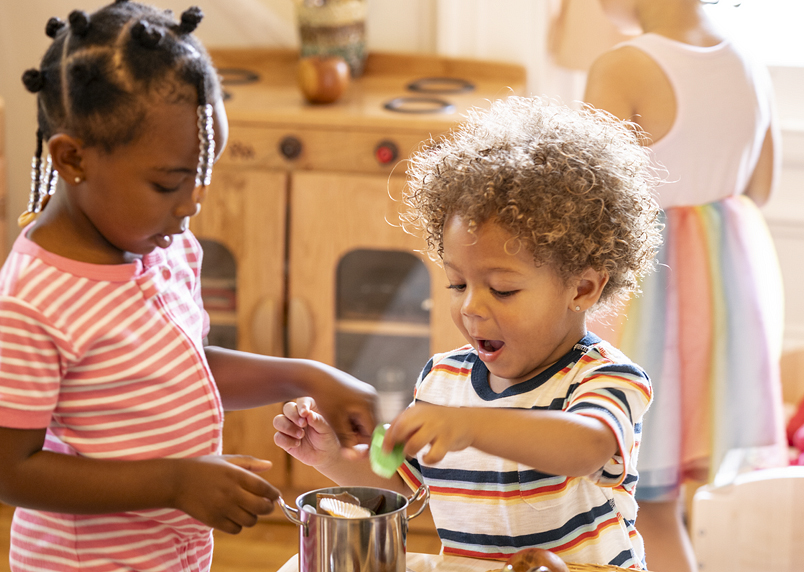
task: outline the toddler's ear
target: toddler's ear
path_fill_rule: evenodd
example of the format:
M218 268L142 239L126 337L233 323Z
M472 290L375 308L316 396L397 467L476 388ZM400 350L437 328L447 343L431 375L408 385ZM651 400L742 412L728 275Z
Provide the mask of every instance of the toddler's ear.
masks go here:
M588 268L578 276L574 285L575 295L571 302L570 310L577 311L584 311L588 310L598 302L603 290L609 279L608 273L604 272L599 272L591 268Z
M83 159L83 146L81 141L65 133L58 133L50 138L48 142L48 147L52 160L53 166L64 180L69 183L78 180L84 180Z

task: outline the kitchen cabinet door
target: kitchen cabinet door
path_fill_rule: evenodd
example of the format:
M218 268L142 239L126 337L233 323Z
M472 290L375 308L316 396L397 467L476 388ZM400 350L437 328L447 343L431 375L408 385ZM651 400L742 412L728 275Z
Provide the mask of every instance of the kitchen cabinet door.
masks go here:
M279 356L283 354L283 321L286 196L287 175L283 172L242 169L219 169L213 172L212 182L199 215L191 219L191 228L205 247L205 256L202 268L202 292L211 322L210 340L216 331L234 328L234 335L222 339L233 339L232 346L245 351ZM272 405L250 410L226 412L224 427L224 453L246 454L272 461L273 469L265 476L276 486L287 484L287 457L284 451L274 445L272 419L281 409L281 405ZM234 263L234 275L226 272L229 265L225 255L215 256L220 252L228 253Z
M389 378L404 385L403 396L381 393L381 407L385 396L403 407L412 399L413 384L419 372L433 353L463 345L464 341L449 315L447 282L442 269L416 250L422 248L423 240L400 229L398 215L404 178L400 176L349 175L328 173L294 172L292 181L289 224L289 307L288 344L290 357L311 358L335 365L370 383L381 384ZM330 481L308 467L293 461L291 470L293 489L305 491L332 485Z

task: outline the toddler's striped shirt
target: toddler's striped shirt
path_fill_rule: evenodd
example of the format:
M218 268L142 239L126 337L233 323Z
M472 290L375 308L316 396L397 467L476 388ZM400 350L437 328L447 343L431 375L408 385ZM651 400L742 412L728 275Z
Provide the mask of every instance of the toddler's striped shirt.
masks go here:
M532 468L470 448L448 454L437 465L423 465L421 458L426 449L404 464L399 473L414 490L423 482L429 484L431 511L446 554L501 560L526 547L548 548L569 562L614 565L639 569L645 568L643 542L634 525L637 509L633 494L637 479L636 463L643 415L651 400L651 388L647 375L613 347L588 333L571 351L545 371L498 394L489 387L488 370L470 345L432 358L423 371L415 389L415 400L449 407L506 408L554 410L594 417L609 425L617 440L618 450L598 472L581 478L540 473ZM529 435L515 432L509 436L524 448L529 447Z

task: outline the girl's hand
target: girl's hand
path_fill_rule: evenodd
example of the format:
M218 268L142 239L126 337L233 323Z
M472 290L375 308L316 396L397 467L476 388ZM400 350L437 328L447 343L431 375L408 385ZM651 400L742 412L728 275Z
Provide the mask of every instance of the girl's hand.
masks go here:
M202 457L176 460L177 473L173 505L202 523L227 533L237 534L245 527L252 527L261 515L268 514L274 510L274 502L279 496L279 491L257 474L271 468L271 462L246 456L232 455L221 456L211 455Z
M430 450L421 458L425 464L434 464L443 459L447 452L463 450L473 444L476 430L482 430L482 419L473 419L483 409L446 407L417 402L395 418L386 432L382 450L390 452L396 443L405 443L404 451L406 456L413 457L426 446L430 444Z
M298 460L306 464L317 468L331 464L340 459L340 448L338 439L332 428L318 411L317 403L312 398L306 397L293 402L286 403L283 407L283 413L275 417L273 423L276 432L274 438L276 444Z
M369 384L361 381L347 373L328 366L324 371L328 374L320 379L311 389L310 394L315 400L317 410L324 417L337 437L342 448L350 449L359 444L369 444L376 423L377 395L375 388Z

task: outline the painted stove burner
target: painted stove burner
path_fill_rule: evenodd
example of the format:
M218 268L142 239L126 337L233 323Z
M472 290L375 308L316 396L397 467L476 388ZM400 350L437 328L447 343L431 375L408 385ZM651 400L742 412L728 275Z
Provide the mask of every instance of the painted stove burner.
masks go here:
M428 113L455 113L455 105L446 100L433 95L438 94L453 94L469 92L475 90L475 85L471 82L462 78L442 77L425 77L411 82L406 86L409 91L429 95L419 96L402 96L393 99L384 104L384 108L390 111L401 113L421 114Z
M225 89L226 86L237 85L244 85L258 82L260 78L259 74L247 69L239 68L219 68L218 73L221 77L221 83L223 87L222 94L224 101L231 99L231 93Z

